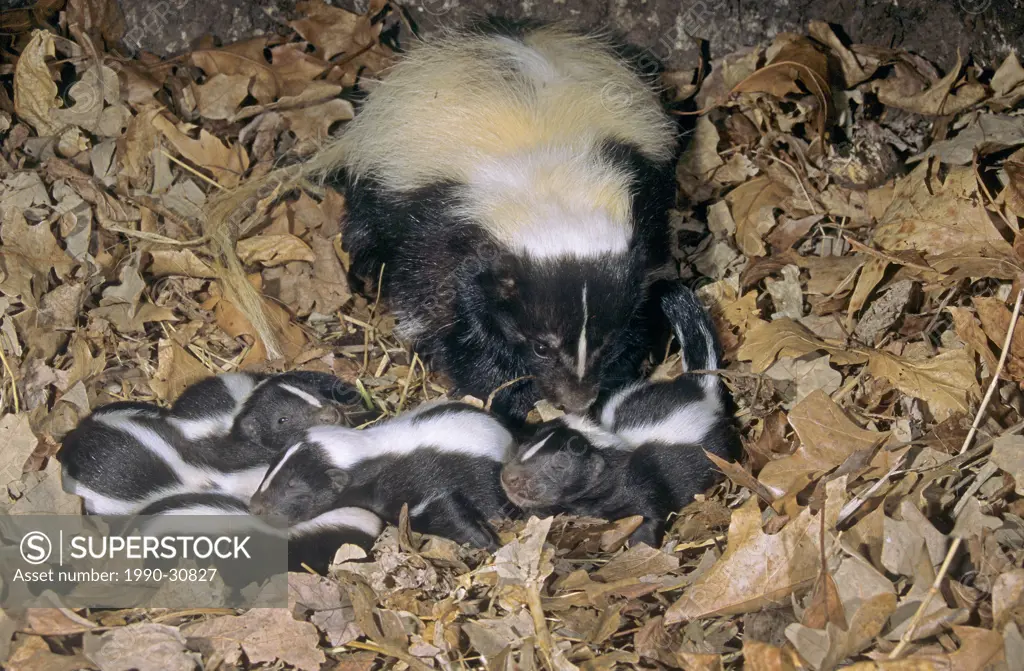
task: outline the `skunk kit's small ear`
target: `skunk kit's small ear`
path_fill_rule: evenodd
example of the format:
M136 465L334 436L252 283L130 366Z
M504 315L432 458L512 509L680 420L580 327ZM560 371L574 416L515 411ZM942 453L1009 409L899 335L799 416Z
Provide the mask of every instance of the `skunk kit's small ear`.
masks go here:
M347 470L341 469L333 468L327 470L326 474L330 480L332 488L336 490L341 490L347 487L350 481L350 475Z

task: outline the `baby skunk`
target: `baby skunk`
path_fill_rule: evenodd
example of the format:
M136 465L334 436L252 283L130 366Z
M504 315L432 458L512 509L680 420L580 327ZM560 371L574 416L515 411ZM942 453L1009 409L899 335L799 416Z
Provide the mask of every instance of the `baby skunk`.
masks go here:
M672 381L638 383L616 393L601 412L602 427L588 427L586 420L569 416L543 424L532 441L523 445L501 474L502 484L510 499L525 510L555 512L615 519L638 514L645 518L630 540L656 546L663 534L667 516L688 504L697 495L715 483L719 475L701 449L729 459L739 456L739 436L732 422L732 399L717 375L685 375ZM682 345L683 371L718 369L719 346L712 323L693 294L679 283L662 298L662 307ZM615 433L622 442L618 447L594 441L603 430Z
M586 412L603 388L615 388L635 379L650 340L644 316L648 282L668 259L667 211L674 203L673 161L677 132L654 92L603 40L551 26L516 29L492 26L423 44L410 51L368 95L363 107L339 139L311 159L304 171L338 174L349 207L343 238L357 276L376 280L383 266L381 291L398 317L399 332L452 378L460 393L485 398L504 383L525 376L533 377L501 390L494 399L494 411L519 423L542 396L573 412Z
M332 426L309 428L299 441L279 456L251 500L250 512L259 515L281 515L293 524L340 507L366 508L392 524L397 524L403 502L410 506L410 523L415 530L482 547L496 547L495 536L487 521L513 513L498 481L501 466L512 445L512 435L497 420L484 411L464 403L445 401L424 404L412 411L363 431Z
M230 373L204 379L186 388L168 411L168 420L188 442L231 435L237 440L263 446L274 451L283 448L297 430L320 423L340 422L344 415L358 407L360 396L354 387L330 374L308 371L293 371L274 375L243 373Z
M261 481L271 460L298 432L310 426L341 421L342 409L331 397L352 401L345 392L347 385L332 376L318 373L294 372L260 379L240 373L206 379L187 389L169 411L144 403L113 403L97 409L66 436L57 456L62 465L64 491L82 496L88 514L130 514L150 501L169 495L213 489L248 498ZM231 419L227 432L222 428Z
M286 532L288 540L288 571L304 572L303 564L325 575L339 547L345 544L353 544L369 551L383 529L383 522L371 512L357 508L341 508L326 512L311 519L291 526L285 532L253 518L243 523L218 523L210 526L209 533L233 533L251 528L256 535L279 539ZM250 516L248 501L230 495L216 492L196 492L167 497L153 502L138 512L138 517L150 517L144 522L137 522L133 525L143 534L168 535L195 532L194 524L185 528L173 518L180 516ZM243 588L251 578L238 585Z

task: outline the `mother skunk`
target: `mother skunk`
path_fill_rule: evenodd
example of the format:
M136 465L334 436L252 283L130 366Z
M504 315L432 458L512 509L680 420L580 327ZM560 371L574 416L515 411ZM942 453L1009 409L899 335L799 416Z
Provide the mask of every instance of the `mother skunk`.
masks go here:
M525 376L531 378L502 389L493 399L496 412L522 420L541 395L570 412L586 412L600 394L632 379L649 348L644 309L653 271L668 259L667 212L674 200L675 126L651 90L604 41L551 26L466 32L413 49L367 97L361 111L320 163L340 170L349 213L343 240L356 274L375 279L383 266L381 291L398 317L398 332L453 379L460 392L485 398L505 383Z
M647 319L649 285L668 257L667 212L674 202L675 124L663 111L656 95L605 41L554 26L511 28L493 23L415 48L367 96L360 111L342 134L302 163L275 170L211 201L207 225L223 260L219 269L228 291L248 315L272 357L280 355L273 327L233 250L239 227L231 225L267 190L303 186L311 176L337 176L349 207L343 241L356 275L382 282L381 291L398 317L399 333L454 380L459 392L493 400L493 410L518 423L542 396L571 412L584 413L599 396L632 381L650 348Z

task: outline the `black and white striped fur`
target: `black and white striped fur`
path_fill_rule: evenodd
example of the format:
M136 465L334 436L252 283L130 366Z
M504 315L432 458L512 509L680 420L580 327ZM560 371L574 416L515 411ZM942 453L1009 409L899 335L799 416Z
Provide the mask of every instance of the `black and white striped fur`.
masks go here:
M584 413L601 393L636 378L651 340L645 319L649 283L669 258L667 214L674 201L675 124L665 113L656 94L605 39L552 26L491 26L418 45L386 74L339 139L311 158L304 170L340 173L348 209L343 241L357 275L382 282L381 291L398 317L398 332L453 379L459 393L485 398L511 380L528 378L499 390L494 399L494 411L518 422L543 397L570 411Z
M502 473L502 484L511 500L528 511L560 512L613 519L640 514L646 520L633 535L631 540L653 545L660 541L667 516L683 507L720 478L704 450L725 458L737 458L740 450L739 437L732 419L732 400L718 375L686 375L671 381L638 383L616 393L602 410L600 428L579 417L566 416L543 424L532 440L522 445ZM684 371L718 369L719 347L712 322L693 294L680 283L662 297L662 306L681 344ZM601 442L593 438L611 434L621 441L617 446L612 438Z
M345 544L353 544L369 552L383 529L383 520L369 511L353 507L330 510L311 519L294 524L283 530L250 515L248 500L217 492L197 492L176 495L157 500L140 510L132 526L145 535L169 535L200 532L212 534L250 530L255 534L278 540L286 534L288 545L288 571L304 572L303 564L321 574L325 574L339 547ZM215 520L207 527L198 530L195 519L186 528L175 520L181 516L237 516L239 520Z
M512 448L513 438L507 429L489 413L462 402L443 401L429 403L381 424L362 430L333 427L314 427L277 459L252 499L250 511L259 515L281 515L294 524L335 508L352 506L368 509L390 523L397 523L402 505L409 504L412 529L483 547L495 547L495 534L487 522L513 512L498 480L501 466Z
M98 408L65 437L59 454L65 491L81 496L89 514L130 514L154 500L174 494L217 490L247 499L260 483L272 458L299 432L310 426L341 421L343 414L335 398L352 400L343 382L327 374L295 372L260 378L241 373L206 379L187 389L169 411L144 403L115 403Z

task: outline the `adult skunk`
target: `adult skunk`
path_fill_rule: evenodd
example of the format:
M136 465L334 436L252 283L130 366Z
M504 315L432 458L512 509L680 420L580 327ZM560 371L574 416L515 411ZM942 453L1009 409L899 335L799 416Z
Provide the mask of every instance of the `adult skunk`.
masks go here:
M360 112L346 129L336 149L349 211L343 239L357 275L376 279L383 265L382 291L398 318L398 331L451 377L461 392L485 398L504 383L529 375L533 379L505 388L495 399L493 409L512 418L523 418L541 395L574 413L588 410L602 390L631 380L648 348L642 314L651 272L667 258L667 211L674 199L673 163L675 131L654 93L603 40L550 26L469 32L414 48L368 95Z
M233 251L239 213L273 190L303 187L313 179L327 180L345 192L348 210L343 239L355 275L382 282L381 290L398 318L399 332L455 382L459 392L485 398L501 386L491 408L508 418L520 421L542 395L573 412L589 408L600 390L608 392L636 378L640 362L650 348L644 306L654 271L668 261L667 211L674 203L675 124L665 113L656 94L606 40L554 26L507 27L495 24L466 30L414 48L368 93L358 114L342 133L303 162L275 170L211 201L207 226L227 265L222 274L230 294L250 318L272 357L279 354L276 336Z

